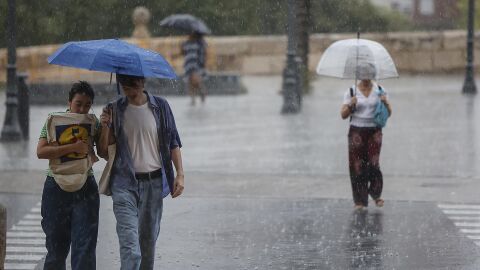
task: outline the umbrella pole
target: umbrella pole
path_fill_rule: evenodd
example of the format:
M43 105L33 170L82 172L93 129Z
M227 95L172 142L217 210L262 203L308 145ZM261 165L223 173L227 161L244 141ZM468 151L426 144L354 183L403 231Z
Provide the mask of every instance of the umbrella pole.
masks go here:
M118 75L116 72L116 83L117 95L120 96L120 88L118 80Z
M359 48L358 45L360 37L360 30L358 30L357 33L357 39L356 58L355 75L355 80L354 95L355 97L356 93L358 80L357 74L358 62L359 55L358 57L359 52Z

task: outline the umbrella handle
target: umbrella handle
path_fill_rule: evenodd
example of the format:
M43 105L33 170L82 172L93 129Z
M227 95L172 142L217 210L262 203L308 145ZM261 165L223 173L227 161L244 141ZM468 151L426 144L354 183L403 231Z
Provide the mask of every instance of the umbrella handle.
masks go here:
M350 89L350 96L353 97L354 97L354 91L352 87ZM355 112L355 106L352 106L351 111L351 113Z
M117 95L120 96L121 95L120 92L120 87L118 79L118 75L116 72L116 83Z

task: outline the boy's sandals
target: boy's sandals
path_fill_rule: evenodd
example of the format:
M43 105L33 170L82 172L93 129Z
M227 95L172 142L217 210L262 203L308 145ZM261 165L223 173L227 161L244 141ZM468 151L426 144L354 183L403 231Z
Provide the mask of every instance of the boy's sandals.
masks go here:
M380 198L375 200L375 205L378 207L383 207L384 205L384 200Z

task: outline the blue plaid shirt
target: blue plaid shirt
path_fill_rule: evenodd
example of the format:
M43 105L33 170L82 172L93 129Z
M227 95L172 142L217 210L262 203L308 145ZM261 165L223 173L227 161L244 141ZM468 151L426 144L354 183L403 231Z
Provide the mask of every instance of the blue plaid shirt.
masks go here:
M159 152L162 159L163 181L163 197L166 197L169 193L173 192L174 174L170 152L174 148L182 146L179 135L177 131L173 114L167 101L163 98L151 95L146 92L149 107L152 111L156 122L159 139ZM116 139L116 154L111 173L110 185L135 192L138 192L138 183L135 177L135 172L133 164L133 160L129 148L127 138L123 130L124 116L125 111L128 105L128 101L126 97L122 97L117 100L116 111L113 118L114 131ZM110 103L106 106L111 109L114 105Z

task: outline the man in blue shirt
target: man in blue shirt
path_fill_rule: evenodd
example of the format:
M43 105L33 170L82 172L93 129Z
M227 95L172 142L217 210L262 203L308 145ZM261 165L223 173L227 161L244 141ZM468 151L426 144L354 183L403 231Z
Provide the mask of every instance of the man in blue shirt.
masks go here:
M174 199L182 194L184 187L184 177L181 154L181 142L170 107L165 99L151 95L144 90L144 77L117 74L117 79L122 87L125 96L112 103L108 104L101 116L101 122L103 126L99 144L104 156L108 156L108 145L116 143L116 156L112 167L110 179L110 187L113 203L113 209L117 222L116 227L120 245L121 270L152 270L154 265L155 244L159 234L163 203L163 198L170 193ZM176 170L175 177L172 162Z

